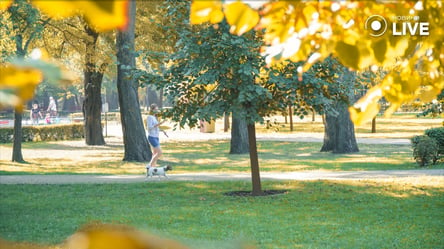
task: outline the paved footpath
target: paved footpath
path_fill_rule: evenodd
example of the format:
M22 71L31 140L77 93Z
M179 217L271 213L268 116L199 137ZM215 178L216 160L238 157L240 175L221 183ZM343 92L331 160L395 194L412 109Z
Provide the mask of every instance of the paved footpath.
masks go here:
M168 181L223 181L248 180L252 179L250 173L188 173L184 174L170 174L168 179L159 177L147 178L142 175L0 175L0 184L97 184L120 183L132 183L149 182ZM431 176L439 177L444 182L444 169L429 169L427 170L397 170L375 171L319 171L281 172L283 173L273 172L264 172L260 174L262 180L357 180L381 179L416 178Z

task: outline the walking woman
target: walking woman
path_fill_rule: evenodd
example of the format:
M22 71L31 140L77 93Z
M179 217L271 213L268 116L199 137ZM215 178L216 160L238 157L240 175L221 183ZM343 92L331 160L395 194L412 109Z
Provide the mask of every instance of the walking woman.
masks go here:
M149 114L147 118L148 140L150 145L151 145L153 153L152 154L152 158L150 162L147 167L157 167L157 162L159 158L162 154L162 151L160 147L159 134L159 130L160 132L159 126L165 121L159 122L156 115L160 112L159 111L158 106L155 104L151 104L150 107L150 116Z

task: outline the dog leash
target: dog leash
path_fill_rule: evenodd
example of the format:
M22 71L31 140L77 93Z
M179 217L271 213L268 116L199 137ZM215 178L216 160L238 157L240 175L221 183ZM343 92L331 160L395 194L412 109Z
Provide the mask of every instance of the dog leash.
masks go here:
M169 138L169 137L166 132L167 131L161 130L161 132L163 132L166 137Z

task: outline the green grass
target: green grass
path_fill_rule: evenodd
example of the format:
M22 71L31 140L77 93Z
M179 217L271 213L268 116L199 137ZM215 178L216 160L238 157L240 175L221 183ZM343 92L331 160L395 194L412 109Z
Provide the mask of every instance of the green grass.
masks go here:
M13 241L24 241L41 244L57 245L85 224L96 223L126 224L147 232L180 240L194 248L235 248L236 241L249 241L256 244L260 249L277 248L442 248L444 241L444 188L441 177L426 177L419 179L402 178L397 180L349 181L262 181L263 189L289 190L286 194L262 197L230 197L223 194L230 191L251 190L251 183L247 181L205 182L195 182L153 181L135 184L13 185L0 185L0 238ZM360 153L344 154L319 153L322 143L259 141L258 146L261 171L342 170L370 170L413 169L418 168L414 162L410 145L371 145L359 144ZM23 143L23 151L27 164L12 163L2 155L0 162L0 174L144 174L144 163L122 162L124 146L116 144L94 147L84 146L83 141ZM206 142L175 142L163 143L164 154L161 163L174 165L173 173L194 172L250 172L248 155L229 155L229 141L220 141ZM379 135L368 135L370 125L357 127L358 136L385 137L396 131L401 138L423 133L429 126L425 119L417 121L404 117L399 120L378 120ZM322 132L322 124L297 123L295 131ZM13 149L11 144L1 144L0 153ZM259 132L273 132L268 130L259 127ZM282 126L281 132L287 132L288 126ZM444 168L443 162L432 168Z
M285 189L289 191L285 194L263 197L234 197L224 196L225 192L236 190L250 190L250 182L149 182L141 184L73 185L0 185L0 237L8 240L29 242L55 245L60 243L84 224L100 222L118 224L126 224L140 229L171 238L179 238L195 248L228 248L221 245L227 242L233 246L237 240L254 242L260 248L441 248L444 243L444 212L444 190L442 186L426 187L397 183L312 181L304 182L288 181L278 182L270 181L264 182L264 189Z

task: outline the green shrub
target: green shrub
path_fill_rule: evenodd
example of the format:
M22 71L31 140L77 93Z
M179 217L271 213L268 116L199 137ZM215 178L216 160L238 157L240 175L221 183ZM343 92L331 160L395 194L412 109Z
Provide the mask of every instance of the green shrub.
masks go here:
M22 142L39 141L48 141L67 140L83 138L84 136L84 128L83 124L65 124L61 125L55 125L33 126L26 126L22 128ZM13 127L2 127L0 130L0 143L9 143L13 142Z
M435 139L432 138L426 135L422 135L420 136L416 136L411 139L412 144L413 148L413 156L416 161L418 165L422 167L431 164L429 163L435 164L438 159L438 152L439 148L438 144Z
M425 135L429 136L431 138L435 139L439 147L439 154L443 155L444 153L444 127L440 127L438 128L434 128L428 129L425 131Z

